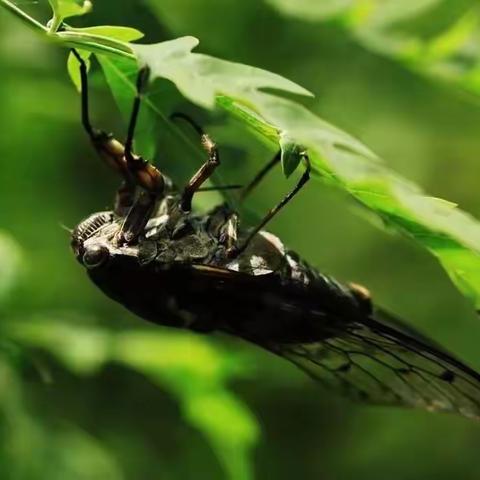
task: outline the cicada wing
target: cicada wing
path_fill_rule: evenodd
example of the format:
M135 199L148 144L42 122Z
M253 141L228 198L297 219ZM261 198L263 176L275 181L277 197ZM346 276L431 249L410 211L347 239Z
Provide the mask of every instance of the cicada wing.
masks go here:
M455 412L470 418L480 419L480 375L426 338L395 320L390 316L383 322L380 316L350 322L329 322L327 334L320 340L310 343L286 343L260 342L261 346L292 362L326 387L358 401L381 405L393 405L419 408L431 411Z

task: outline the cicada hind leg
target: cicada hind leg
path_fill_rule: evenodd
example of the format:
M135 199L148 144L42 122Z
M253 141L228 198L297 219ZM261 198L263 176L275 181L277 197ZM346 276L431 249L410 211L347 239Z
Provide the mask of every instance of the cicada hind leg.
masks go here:
M306 184L310 180L311 164L309 158L306 152L301 152L300 155L305 168L304 172L295 186L279 203L269 210L257 226L252 229L245 240L240 244L230 249L229 253L230 257L234 258L241 254L248 246L253 239L280 211L284 207L291 201ZM264 178L276 165L280 163L281 157L280 150L260 171L248 185L243 190L241 197L242 201L246 199L249 194L253 191Z
M87 64L75 49L71 51L79 63L81 84L81 113L83 126L97 152L109 165L121 175L123 181L116 194L114 212L125 220L117 237L118 243L132 243L141 233L152 214L158 199L164 194L166 179L158 169L146 160L133 152L133 143L143 92L148 80L148 71L145 67L139 71L136 84L136 94L134 100L125 145L115 139L113 135L93 127L90 120Z
M260 223L253 229L242 243L237 242L238 216L234 211L225 220L224 228L221 237L225 239L225 243L229 257L234 258L242 253L248 246L252 240L279 211L292 200L299 191L303 188L310 178L311 165L307 152L300 152L301 159L305 166L305 170L295 187L275 206L269 210ZM200 136L202 145L208 154L208 158L187 184L182 195L181 206L184 211L190 211L192 206L192 200L195 193L208 190L202 186L211 176L220 163L220 159L217 147L210 137L205 133L201 127L188 116L182 113L176 113L171 116L172 120L179 118L188 122ZM248 196L274 167L280 163L281 157L280 150L259 172L249 184L242 189L240 200L244 201ZM240 184L211 188L218 190L236 188L241 188Z

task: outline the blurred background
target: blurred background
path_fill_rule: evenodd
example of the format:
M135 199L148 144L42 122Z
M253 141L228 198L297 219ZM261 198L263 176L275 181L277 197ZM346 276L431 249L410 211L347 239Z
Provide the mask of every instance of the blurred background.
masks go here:
M91 284L69 250L69 232L85 215L110 207L117 180L95 156L79 123L79 98L65 71L66 51L39 38L6 12L0 10L0 337L0 478L5 479L265 479L430 479L478 479L479 426L460 417L405 410L355 406L323 390L285 362L233 339L197 336L147 325L107 299ZM457 37L480 23L473 1L405 1L403 11L396 11L391 0L384 11L360 10L367 1L209 0L97 1L92 14L68 22L75 25L115 24L133 26L146 33L148 43L192 34L200 39L200 52L272 70L308 88L317 96L305 103L321 117L359 138L398 172L422 186L431 195L450 200L480 219L478 155L480 150L480 106L472 73L480 48L479 42L461 43ZM367 284L376 300L480 369L480 323L469 303L455 289L433 257L408 240L380 230L342 194L313 182L268 227L313 265L339 279ZM271 154L248 134L229 124L211 124L206 112L201 119L220 145L225 180L232 183L245 183ZM98 69L94 66L92 92L94 116L99 125L123 135L124 124ZM247 209L259 216L278 200L289 186L278 171L253 196ZM421 46L452 30L458 45L468 47L451 62ZM172 175L196 161L161 157L156 160ZM16 2L45 24L49 17L46 3Z

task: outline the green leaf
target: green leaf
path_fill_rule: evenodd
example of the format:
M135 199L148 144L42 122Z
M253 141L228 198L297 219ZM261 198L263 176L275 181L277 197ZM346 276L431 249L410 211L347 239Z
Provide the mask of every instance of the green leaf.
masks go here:
M131 113L133 101L135 94L135 85L138 68L136 62L126 58L107 56L97 56L105 77L119 107L123 117L127 124ZM144 158L153 159L155 155L156 147L156 139L158 128L158 122L161 117L158 110L150 108L151 103L147 94L144 100L144 105L140 112L136 130L135 141L135 148L137 152L144 156Z
M120 26L92 26L94 27L78 28L69 27L67 32L73 32L82 35L86 35L90 38L102 39L107 42L111 39L115 39L124 42L134 41L141 38L145 35L138 30L133 28ZM67 70L72 81L79 92L81 91L81 85L79 67L79 63L75 56L70 52L67 63ZM91 66L90 59L92 52L78 48L76 49L87 65L87 71L89 71Z
M200 106L211 107L213 102L239 119L268 143L276 142L282 145L285 172L289 174L298 164L298 158L294 153L297 144L306 149L311 160L315 177L345 192L379 218L384 226L409 237L432 253L440 262L458 288L480 309L480 225L471 217L446 202L426 196L419 188L388 169L368 148L352 137L319 118L300 105L264 89L284 90L291 93L308 94L304 89L281 77L252 67L232 63L204 55L190 53L197 42L193 37L184 37L176 40L153 45L131 46L139 56L141 64L149 67L153 78L166 78L174 83L183 95Z
M173 82L185 97L203 107L212 108L215 104L234 115L266 141L279 143L280 134L290 139L287 144L303 145L308 151L317 177L350 194L355 200L369 209L389 227L414 239L437 257L459 289L480 308L480 285L478 281L480 246L479 224L472 218L442 201L425 196L420 189L387 169L377 157L358 141L315 116L303 107L272 92L276 91L308 95L305 89L277 75L257 68L225 61L191 51L199 43L193 36L152 45L129 45L115 39L84 33L58 32L54 37L66 46L76 46L98 53L112 52L130 58L132 50L138 56L141 65L149 66L153 78L164 78ZM379 8L390 13L385 17L395 21L409 18L412 12L427 12L438 3L433 0L424 0L419 3L407 2L403 11L392 1L383 4L377 0L362 0L353 6L353 19L350 24L357 26ZM434 57L450 54L452 44L462 44L470 31L466 27L431 47ZM468 86L480 93L480 61L468 77ZM410 58L418 54L419 43L410 44ZM294 158L284 151L284 159ZM293 161L287 171L295 164Z
M283 14L293 16L308 21L324 21L341 15L348 19L351 24L367 24L371 27L377 28L386 26L415 17L429 10L441 2L442 0L327 0L320 1L315 0L265 0Z
M257 441L259 434L257 424L250 411L230 393L217 391L203 392L191 395L185 395L184 400L184 414L191 425L195 426L207 436L219 460L228 474L228 478L232 480L249 480L254 478L252 468L252 451Z
M78 16L83 15L91 11L92 7L92 2L89 0L49 0L52 9L55 17L62 20L74 16Z
M134 41L142 38L144 35L142 32L134 28L122 26L116 26L102 25L100 26L95 26L83 28L77 28L69 27L68 30L70 32L75 32L81 34L87 34L106 37L126 42Z
M72 52L70 52L68 57L67 64L67 70L70 77L78 92L82 92L81 91L80 64L78 60ZM83 50L77 49L77 53L81 56L85 63L87 67L87 71L89 71L91 66L90 58L91 54L90 52Z
M295 171L299 164L301 160L301 154L303 149L293 140L286 134L281 134L279 142L281 149L281 162L284 174L287 178Z
M131 44L132 49L139 59L142 65L148 65L151 73L151 79L160 78L165 78L174 82L181 93L191 101L206 108L214 108L216 95L223 94L236 99L242 99L247 102L255 100L256 96L260 94L260 89L272 89L300 95L312 95L307 90L276 74L254 67L226 61L202 54L191 53L192 49L198 45L198 40L193 37L183 37L178 39L151 45L141 45Z
M376 157L363 153L356 142L349 143L348 137L335 130L330 131L324 122L303 107L290 101L278 98L267 104L258 103L258 109L264 118L266 125L274 125L295 142L304 146L310 157L315 177L345 192L379 218L384 226L409 237L432 253L440 262L456 286L474 303L476 308L480 308L480 224L470 216L444 200L425 196L420 188L391 171ZM237 110L242 110L242 118L248 122L248 113L241 104L219 97L219 105L238 116ZM255 128L259 121L257 115L251 120L251 127Z
M349 11L345 12L351 23L364 26L370 28L386 28L392 25L410 20L430 11L444 0L403 0L400 2L396 0L357 0Z

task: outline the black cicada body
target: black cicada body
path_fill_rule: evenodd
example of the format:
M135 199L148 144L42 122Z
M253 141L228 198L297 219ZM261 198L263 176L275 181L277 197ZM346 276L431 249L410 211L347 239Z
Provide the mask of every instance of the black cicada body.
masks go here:
M139 316L154 323L201 332L224 332L242 338L289 360L325 386L357 400L371 403L416 407L434 411L454 412L473 418L480 418L480 375L435 344L405 325L374 308L366 290L356 285L343 286L331 278L319 273L286 248L279 239L260 229L296 192L308 178L308 156L303 156L307 169L298 187L253 230L239 228L237 213L224 204L205 215L191 213L191 199L220 161L214 143L202 131L202 142L210 157L182 191L176 191L167 177L131 151L135 120L139 105L137 97L125 146L90 126L86 104L86 69L81 63L84 98L83 123L95 146L124 177L124 183L118 194L114 211L95 213L78 225L72 234L72 247L79 262L85 266L92 281L108 296ZM256 184L265 175L265 169L247 189Z

